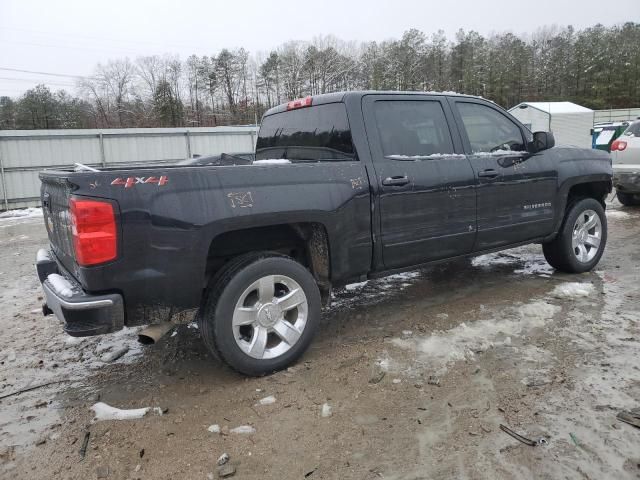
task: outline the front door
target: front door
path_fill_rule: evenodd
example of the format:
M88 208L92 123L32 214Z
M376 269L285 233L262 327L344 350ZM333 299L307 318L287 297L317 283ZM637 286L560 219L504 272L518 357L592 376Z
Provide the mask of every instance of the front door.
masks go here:
M523 242L545 236L553 231L554 203L557 187L557 167L548 150L533 154L527 151L529 132L513 120L508 114L489 102L466 97L449 97L459 127L467 155L477 178L477 237L474 251L480 251Z
M469 253L475 243L476 201L474 172L464 153L446 97L440 96L396 95L368 95L363 98L364 118L379 189L380 240L385 268L391 269Z

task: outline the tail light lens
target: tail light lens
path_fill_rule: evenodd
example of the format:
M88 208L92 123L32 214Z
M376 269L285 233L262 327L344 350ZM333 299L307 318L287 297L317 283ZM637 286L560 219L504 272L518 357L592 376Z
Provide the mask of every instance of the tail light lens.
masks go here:
M72 197L70 201L70 211L72 226L72 234L76 259L80 266L89 266L107 262L113 260L117 257L117 230L114 209L111 203L103 201L76 198Z
M611 147L611 151L623 151L625 150L627 146L627 142L622 140L616 140L612 143Z

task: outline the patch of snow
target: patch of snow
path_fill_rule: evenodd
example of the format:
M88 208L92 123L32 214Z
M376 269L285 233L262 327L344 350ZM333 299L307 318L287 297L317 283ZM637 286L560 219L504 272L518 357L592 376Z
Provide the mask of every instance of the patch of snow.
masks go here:
M484 152L480 151L476 152L473 152L473 156L480 157L500 155L523 156L529 153L528 152L518 151L507 150L499 149L500 150L495 150L491 152Z
M561 299L572 299L589 296L594 291L594 287L591 283L570 282L566 282L555 287L550 296Z
M628 213L623 211L617 210L606 210L606 216L609 218L620 219L624 219L629 218L632 216Z
M416 351L420 361L426 363L439 374L446 372L448 366L457 361L474 359L475 355L498 346L510 346L512 342L512 337L518 337L523 335L533 328L544 326L561 308L543 301L535 301L530 303L508 309L503 317L477 321L469 324L463 323L449 330L436 332L426 337L411 339L395 338L391 340L392 344L404 349Z
M499 265L508 265L513 263L518 260L509 256L504 256L499 253L490 253L472 258L471 262L472 266L477 267L483 267Z
M253 161L253 165L262 165L281 164L290 164L291 162L287 159L260 159L262 160L257 160Z
M362 281L364 282L359 282L346 285L344 288L349 291L352 291L360 289L367 285L368 281Z
M542 327L548 320L552 319L555 314L561 310L560 306L553 305L544 301L535 301L515 308L517 313L521 319L527 320L528 326L533 327Z
M263 406L266 405L270 405L275 403L276 402L276 398L273 396L268 396L259 400L258 404Z
M395 282L399 280L410 280L415 279L421 276L421 273L418 271L409 271L388 276L381 279L381 283L390 282Z
M321 408L321 415L323 418L330 417L332 414L332 408L328 403L324 403Z
M401 379L397 378L394 378L392 381L393 384L399 384L401 383Z
M91 407L95 414L93 421L116 420L129 420L138 419L143 417L152 410L152 408L148 407L136 409L119 409L102 402L98 402ZM158 407L153 408L153 410L157 415L162 415L162 410Z
M256 429L254 427L247 425L243 425L234 428L230 430L230 433L239 434L252 434L256 433Z
M362 305L363 304L372 305L383 301L390 296L397 294L414 283L423 276L420 271L410 271L364 282L355 283L348 285L343 289L338 289L332 292L332 306L336 307Z
M497 252L479 256L472 259L471 264L475 267L487 269L497 266L523 264L521 268L514 269L514 273L518 274L533 275L549 275L553 273L554 269L549 265L541 254L535 254L527 252L517 252L512 253L502 252Z
M435 154L423 155L414 155L410 156L406 155L394 154L385 156L385 158L395 160L415 161L431 159L440 158L463 158L466 156L462 154L448 153L433 153Z
M29 208L13 210L10 210L0 213L0 220L12 219L21 218L29 218L42 217L43 213L41 208L35 208L31 207Z
M544 257L538 257L535 261L525 263L524 267L520 269L515 269L514 273L518 274L531 275L537 275L543 277L547 277L554 273L554 268L547 263Z
M77 345L83 343L83 341L89 338L90 337L75 337L68 335L65 338L64 342L65 344L70 346Z
M221 431L221 429L219 425L217 424L213 424L207 428L207 432L208 431L212 433L220 433Z

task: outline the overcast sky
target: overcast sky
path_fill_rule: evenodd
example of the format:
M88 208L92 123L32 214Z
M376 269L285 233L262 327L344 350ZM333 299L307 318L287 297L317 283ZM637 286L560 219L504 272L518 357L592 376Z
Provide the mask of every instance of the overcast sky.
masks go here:
M579 29L599 22L609 25L630 21L640 22L640 0L537 0L533 1L513 0L395 0L391 1L357 0L304 1L300 0L254 1L181 0L175 1L147 0L0 0L0 95L18 95L39 82L47 83L52 88L73 90L74 78L61 76L48 76L5 70L13 69L82 76L90 74L96 63L119 57L169 53L179 54L184 60L189 54L210 55L223 48L244 47L253 53L268 50L290 40L310 40L315 36L332 34L344 40L365 41L398 38L409 28L417 28L429 34L441 28L451 39L459 28L476 30L483 34L508 31L518 34L529 33L544 25L572 25Z

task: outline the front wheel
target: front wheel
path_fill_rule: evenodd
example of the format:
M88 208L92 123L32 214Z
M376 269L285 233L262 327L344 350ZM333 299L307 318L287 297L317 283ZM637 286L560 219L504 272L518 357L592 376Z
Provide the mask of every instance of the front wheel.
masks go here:
M585 198L574 202L568 207L561 230L553 241L543 244L543 252L548 263L556 269L568 273L580 273L592 270L598 263L603 253L607 238L607 221L604 209L597 200L590 198Z
M302 355L312 340L320 319L321 300L319 290L311 273L302 265L288 257L264 253L244 255L231 262L209 287L199 320L202 337L211 352L234 369L246 375L259 376L285 368Z
M635 194L622 192L618 190L616 192L618 200L620 201L620 203L626 206L640 206L640 194Z

